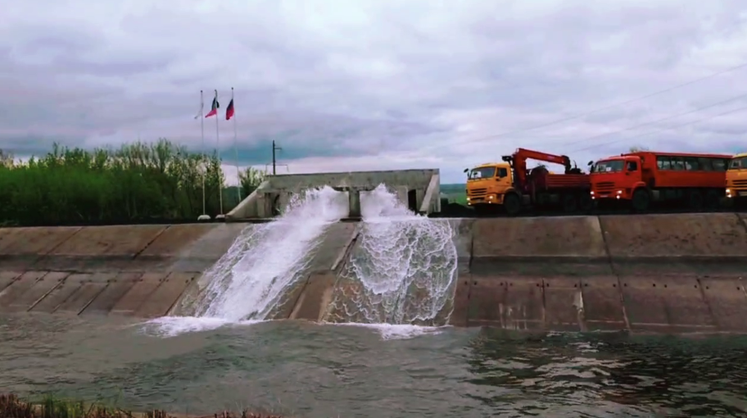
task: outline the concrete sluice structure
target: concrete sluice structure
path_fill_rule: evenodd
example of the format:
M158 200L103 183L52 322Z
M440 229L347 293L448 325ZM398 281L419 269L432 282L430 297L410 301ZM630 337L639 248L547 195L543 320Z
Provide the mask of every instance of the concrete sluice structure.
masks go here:
M360 193L372 190L380 184L385 184L398 195L399 200L406 203L410 210L417 213L428 214L440 212L440 173L438 169L415 169L407 170L305 174L291 174L270 176L251 194L226 216L227 221L240 221L265 220L277 216L281 208L286 207L292 197L306 189L329 186L339 191L347 192L349 200L349 218L359 219L361 210Z
M720 213L712 214L475 219L429 219L449 229L457 260L456 281L448 288L449 299L436 319L461 327L488 326L508 329L573 331L626 330L634 332L747 332L747 215ZM0 312L33 312L76 315L124 315L143 318L193 314L194 303L211 279L201 274L223 255L243 229L260 226L235 223L217 224L34 228L0 228ZM300 279L290 286L270 313L269 318L338 322L359 322L360 316L349 302L363 292L362 285L344 271L361 244L360 237L365 223L340 222L329 225Z

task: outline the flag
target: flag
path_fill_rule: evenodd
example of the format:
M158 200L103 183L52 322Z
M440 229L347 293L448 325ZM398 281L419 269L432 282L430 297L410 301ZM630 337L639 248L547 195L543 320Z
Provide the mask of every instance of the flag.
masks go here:
M215 96L212 102L211 109L211 111L206 114L205 117L206 118L217 115L217 112L219 108L217 89L215 92Z
M203 93L201 89L200 94L201 98L200 99L200 107L197 114L194 117L194 119L197 119L203 114L204 110L204 106Z
M226 120L230 120L234 115L234 101L233 97L232 97L226 109Z

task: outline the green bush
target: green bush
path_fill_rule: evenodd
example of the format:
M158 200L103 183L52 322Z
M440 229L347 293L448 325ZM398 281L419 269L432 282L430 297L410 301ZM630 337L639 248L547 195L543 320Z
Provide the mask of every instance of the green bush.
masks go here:
M165 139L161 139L155 143L149 144L139 142L122 146L118 149L96 149L91 151L54 145L52 152L41 158L32 158L26 163L14 161L12 157L0 151L0 225L75 225L194 221L203 213L202 186L204 172L207 214L214 216L219 213L219 194L225 188L225 177L220 167L221 162L215 153L208 155L194 153ZM249 167L244 176L255 181L262 181L262 175ZM224 214L231 209L224 198ZM234 206L237 202L235 198L229 200ZM243 188L256 185L242 184Z

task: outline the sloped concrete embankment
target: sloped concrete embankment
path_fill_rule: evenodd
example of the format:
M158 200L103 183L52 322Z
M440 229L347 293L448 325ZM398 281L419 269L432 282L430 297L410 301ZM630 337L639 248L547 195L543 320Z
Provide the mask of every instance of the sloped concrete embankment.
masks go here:
M735 214L685 214L679 215L562 217L505 219L451 219L431 220L448 226L452 233L452 243L458 255L457 282L452 288L454 300L443 307L451 312L449 322L455 326L488 326L508 329L584 331L603 330L627 330L635 332L747 332L747 296L747 220ZM328 229L315 253L303 279L297 282L274 311L273 318L339 322L366 322L372 312L360 312L357 301L365 299L362 284L342 272L359 243L362 223L336 223Z
M451 311L450 323L456 326L484 326L528 330L618 330L666 332L746 332L747 324L747 218L740 214L684 214L674 215L432 220L448 226L458 258L454 300L443 308ZM223 255L243 229L255 226L238 224L119 226L71 228L0 228L0 310L77 314L116 314L148 318L183 312L172 308L189 300L190 293L199 292L198 277ZM362 291L361 284L341 273L356 247L362 224L337 222L329 227L315 251L303 276L284 296L272 313L272 318L320 321L357 321L356 313L336 301L357 299Z
M739 214L679 214L666 215L462 220L461 227L462 254L470 259L469 267L461 270L451 320L455 326L492 326L509 329L548 330L627 330L635 332L747 332L747 320L747 220Z
M197 277L223 254L246 225L232 224L192 224L188 225L147 225L133 226L8 228L0 229L0 312L33 312L81 315L95 314L102 315L111 314L150 318L165 315Z

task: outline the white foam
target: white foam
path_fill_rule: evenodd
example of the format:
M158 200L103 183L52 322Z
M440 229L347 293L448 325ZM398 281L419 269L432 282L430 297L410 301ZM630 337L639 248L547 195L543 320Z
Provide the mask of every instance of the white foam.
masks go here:
M446 328L450 326L442 326L438 327L430 326L421 326L406 324L388 324L374 323L370 324L362 323L325 323L325 325L344 326L349 326L365 328L374 330L378 332L384 340L395 340L410 339L425 335L436 335L441 333Z
M345 305L343 311L358 313L356 320L367 323L441 325L446 323L451 313L457 265L457 253L450 224L441 220L436 221L413 213L395 195L381 185L369 193L360 195L364 225L358 238L358 245L351 255L351 259L342 275L350 280L360 282L364 289L353 301L334 301Z
M198 303L197 315L237 321L248 319L265 319L287 289L299 279L302 272L313 256L313 251L319 243L319 239L330 224L346 216L348 212L347 194L337 192L328 186L318 190L312 189L294 196L285 212L275 221L250 229L247 234L237 239L228 251L205 275L212 278L203 300Z
M361 300L353 301L365 315L341 319L353 322L334 324L376 329L385 340L412 338L419 336L440 333L448 319L456 273L456 249L452 241L452 231L448 223L434 221L412 212L381 184L373 191L361 194L362 231L358 238L360 253L347 264L349 278L360 281L366 290ZM204 332L230 326L244 326L264 322L287 290L298 280L314 253L327 226L348 215L347 195L325 187L295 196L282 215L276 221L246 229L217 263L204 273L211 280L196 302L195 317L160 317L141 325L145 333L166 338L190 332Z
M265 322L260 320L233 321L221 318L201 317L161 317L139 324L140 328L145 334L165 338L174 337L185 333L204 332L210 331L229 326L247 326Z

